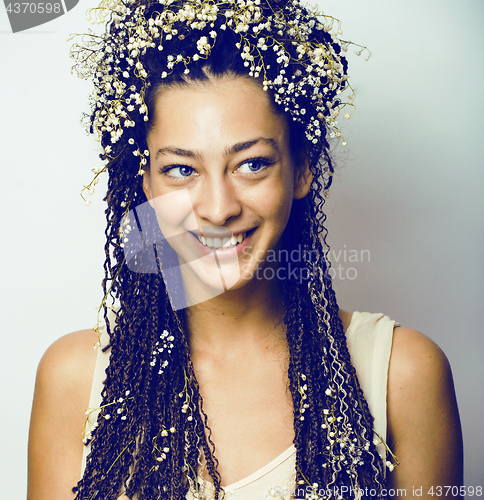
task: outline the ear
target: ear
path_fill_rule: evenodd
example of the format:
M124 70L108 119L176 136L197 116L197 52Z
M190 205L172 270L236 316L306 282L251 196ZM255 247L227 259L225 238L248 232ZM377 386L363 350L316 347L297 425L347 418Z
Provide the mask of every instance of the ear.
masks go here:
M295 167L294 178L294 199L301 199L305 197L308 193L310 189L313 178L313 175L310 170L308 157L303 163Z
M151 207L154 208L152 187L151 189L150 173L149 170L145 170L143 176L143 190L148 201Z

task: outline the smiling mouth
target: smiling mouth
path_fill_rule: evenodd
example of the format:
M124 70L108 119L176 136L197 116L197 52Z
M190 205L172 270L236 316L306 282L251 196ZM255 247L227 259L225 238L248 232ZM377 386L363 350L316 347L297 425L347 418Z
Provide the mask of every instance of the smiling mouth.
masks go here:
M213 238L201 236L195 234L198 240L206 247L213 249L225 249L232 248L236 246L241 243L245 238L248 232L244 232L239 234L238 236L234 236L222 238L214 237Z

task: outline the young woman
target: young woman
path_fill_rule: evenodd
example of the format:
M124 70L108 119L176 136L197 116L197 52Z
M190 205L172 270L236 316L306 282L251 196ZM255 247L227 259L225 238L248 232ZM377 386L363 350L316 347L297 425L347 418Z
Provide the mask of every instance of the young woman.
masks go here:
M431 487L462 485L462 440L450 369L443 353L424 334L398 326L383 314L349 313L337 308L326 257L323 201L333 173L328 138L339 134L335 118L351 109L352 97L345 104L341 93L349 88L337 23L327 25L297 2L239 1L109 3L101 11L109 15L106 34L88 37L83 47L73 47L79 72L95 80L90 129L99 133L109 174L104 315L107 327L73 333L59 340L47 351L39 367L31 423L29 462L29 500L64 499L298 498L426 497Z

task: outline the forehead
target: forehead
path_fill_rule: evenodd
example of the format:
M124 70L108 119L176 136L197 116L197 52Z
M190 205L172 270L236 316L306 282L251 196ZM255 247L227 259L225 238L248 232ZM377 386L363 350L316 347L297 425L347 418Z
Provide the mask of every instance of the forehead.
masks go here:
M148 143L153 140L172 141L181 141L186 145L191 142L206 142L216 144L220 142L237 142L255 137L271 137L282 143L286 143L286 132L287 126L285 116L276 112L269 96L256 81L241 77L223 77L200 82L191 82L175 86L161 87L157 92L152 113L152 124L148 136Z

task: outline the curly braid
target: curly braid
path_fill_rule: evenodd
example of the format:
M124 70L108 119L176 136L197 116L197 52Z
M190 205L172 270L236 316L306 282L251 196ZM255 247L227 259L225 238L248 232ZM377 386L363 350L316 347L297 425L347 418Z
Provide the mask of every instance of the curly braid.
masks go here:
M130 148L131 140L142 150L146 149L146 135L153 123L138 115L133 118L135 125L119 141L112 143L108 129L102 132L102 144L114 151L101 157L108 160L107 223L104 293L118 303L115 322L109 324L106 304L104 312L109 337L110 361L102 394L103 401L97 425L89 442L91 449L84 475L74 490L77 500L116 500L123 491L129 497L145 500L184 498L190 487L198 488L197 475L203 465L214 483L216 500L223 496L215 451L190 355L188 331L185 312L173 310L160 268L160 256L135 255L136 264L151 272L139 273L125 263L122 226L128 208L136 208L146 201L138 171L139 161ZM294 202L288 224L281 239L281 248L291 252L297 244L310 251L310 261L296 262L297 274L283 283L286 334L289 348L288 380L293 402L296 455L296 496L306 498L309 493L305 486L318 485L326 489L325 498L329 498L343 486L350 486L350 496L355 496L358 488L368 487L380 499L384 485L383 465L373 443L373 421L352 366L329 272L327 251L323 193L331 185L333 169L327 133L316 142L308 140L304 130L313 113L309 95L299 95L298 105L309 111L294 121L272 95L274 109L288 118L291 155L295 164L307 157L314 178L307 198ZM206 59L191 62L189 79L181 68L175 68L162 82L160 78L166 63L155 49L147 49L141 58L149 80L144 97L151 118L158 91L168 86L183 85L229 74L249 78L249 71L234 46L241 37L232 31L219 28L222 21L216 20L214 28L217 32L217 42ZM172 53L188 56L200 35L209 35L210 27L166 42ZM174 338L167 354L167 368L152 357L165 330ZM273 78L281 70L277 55L268 51L265 61ZM140 5L146 6L146 20L161 7L157 2L139 2L132 3L133 12ZM279 41L297 58L296 48L284 32ZM273 12L280 2L261 2L261 8ZM321 31L318 36L339 50L327 32ZM137 219L135 223L145 228L158 226ZM116 32L124 29L113 21L109 30ZM286 68L288 77L298 69L290 65ZM145 217L156 220L153 212Z

